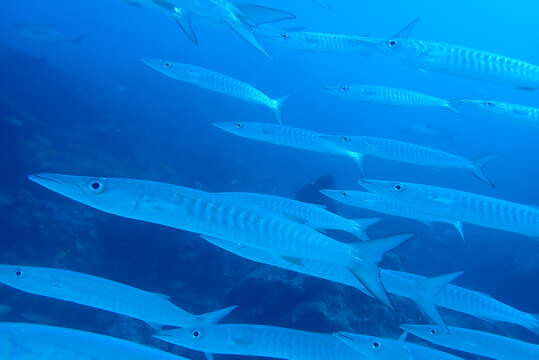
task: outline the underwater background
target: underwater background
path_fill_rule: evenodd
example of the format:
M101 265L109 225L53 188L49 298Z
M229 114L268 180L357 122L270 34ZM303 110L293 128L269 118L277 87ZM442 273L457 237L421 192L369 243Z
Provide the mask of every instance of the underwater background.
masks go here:
M196 314L231 305L240 305L225 322L258 323L322 332L344 330L395 338L400 335L399 324L429 322L410 301L397 298L398 314L354 289L331 282L251 262L212 246L195 234L109 215L44 190L26 179L28 174L45 172L145 179L194 187L209 191L243 191L269 193L327 205L331 210L350 218L380 216L330 201L317 192L321 188L358 189L359 170L349 159L270 145L230 135L210 125L218 121L275 121L272 112L167 78L146 67L139 58L152 57L194 64L241 79L273 97L291 95L283 107L283 124L333 134L363 134L414 142L470 157L496 152L505 156L486 167L497 187L490 189L462 171L428 169L368 158L366 164L368 177L425 183L469 191L532 205L539 205L538 127L468 111L463 116L438 109L413 109L344 101L319 91L323 86L345 83L362 83L406 88L449 99L488 98L536 106L539 94L440 74L421 72L385 59L356 53L336 54L295 51L260 41L273 57L267 60L227 28L195 24L201 44L194 46L173 21L157 10L133 7L120 0L65 1L5 0L0 3L0 175L0 263L58 267L100 276L171 296L174 303ZM325 9L308 0L274 1L260 3L296 13L297 19L278 26L304 26L313 31L389 37L416 16L422 17L413 37L477 48L539 63L537 20L539 5L533 1L373 1L327 0L333 9ZM448 225L429 226L386 216L370 233L375 238L409 231L420 235L387 256L381 266L428 276L465 271L455 284L490 294L505 303L531 313L539 313L539 246L535 240L511 233L465 225L466 242ZM0 320L46 323L94 331L149 344L197 359L203 355L151 339L151 330L141 322L110 313L0 287ZM494 332L538 343L536 338L524 329L504 323L490 323L443 309L448 324ZM53 24L67 34L84 36L81 42L49 42L26 38L16 31L19 23ZM331 232L332 237L352 242L349 235ZM427 126L432 132L416 131ZM461 358L476 359L461 352Z

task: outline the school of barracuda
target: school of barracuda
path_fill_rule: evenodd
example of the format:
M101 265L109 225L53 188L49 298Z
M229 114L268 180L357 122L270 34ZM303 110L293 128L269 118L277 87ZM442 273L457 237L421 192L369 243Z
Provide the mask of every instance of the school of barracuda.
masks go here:
M155 330L155 338L207 354L229 354L269 357L291 360L366 359L370 360L461 359L446 352L407 341L407 335L411 334L440 346L496 359L539 359L539 346L506 337L448 325L437 309L443 307L485 320L516 324L539 335L539 318L503 303L485 294L451 284L462 272L430 277L380 268L379 263L385 253L414 238L415 234L398 234L371 240L367 230L381 218L348 219L316 205L268 194L233 192L208 192L176 185L136 179L42 173L28 176L30 180L54 192L106 213L197 233L201 239L242 258L350 286L396 310L391 294L411 299L434 325L402 325L403 335L397 340L350 333L317 333L257 324L219 324L234 309L235 305L204 314L193 314L172 303L169 297L96 276L60 269L0 264L0 282L21 291L104 310L146 322ZM500 155L471 158L407 142L354 134L325 134L284 125L283 106L287 96L266 93L263 84L255 86L215 71L169 59L143 58L142 63L171 79L265 107L273 112L279 124L255 122L219 122L212 125L230 134L275 145L349 157L358 168L358 182L368 191L329 189L320 191L327 197L348 205L384 214L428 222L448 223L464 238L463 224L469 224L535 237L539 237L539 208L463 191L423 184L364 178L364 156L435 168L464 169L487 185L494 186L483 167ZM386 56L423 71L431 71L528 90L539 88L539 67L521 60L476 49L411 38L418 18L391 37L377 38L370 36L308 32L301 28L282 28L274 23L296 17L287 11L226 0L125 0L130 6L157 8L176 23L194 44L199 42L192 20L199 18L229 28L263 55L271 56L258 40L289 49L314 52L351 52ZM177 355L107 336L54 326L17 323L0 323L0 353L7 359L77 358L185 359ZM539 109L495 100L465 99L449 100L411 90L368 84L329 84L320 91L346 100L415 108L432 107L460 114L460 106L472 106L484 111L533 123L539 120ZM357 237L357 242L349 244L335 240L324 233L328 229L344 231ZM331 8L330 1L312 0L320 7ZM44 30L32 32L42 37Z

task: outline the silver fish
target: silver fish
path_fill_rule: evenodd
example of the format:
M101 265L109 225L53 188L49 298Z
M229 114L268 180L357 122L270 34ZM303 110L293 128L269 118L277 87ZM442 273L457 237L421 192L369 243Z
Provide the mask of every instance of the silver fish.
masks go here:
M463 360L460 357L437 350L428 347L406 342L402 338L396 340L359 334L346 332L336 332L334 336L352 348L363 354L367 355L369 359L384 360L394 360L398 359L417 360L424 360L428 359L439 360Z
M341 264L349 269L375 297L391 308L394 308L380 281L378 264L386 252L396 247L414 235L405 234L366 242L347 244L328 237L306 226L292 221L278 214L268 212L256 207L222 199L197 190L161 183L130 179L78 176L54 174L31 175L29 179L51 190L87 205L106 212L134 219L151 222L208 236L241 242L247 245L277 254L287 261L300 264L304 258L309 258Z
M47 24L36 24L18 23L20 24L15 24L15 28L19 35L30 39L37 40L45 42L54 43L64 43L64 42L77 44L81 42L86 36L82 34L76 35L67 35L60 31L56 26Z
M491 100L479 100L461 99L460 103L472 105L489 114L493 114L512 118L524 121L533 125L539 125L539 108L523 105L502 102Z
M459 114L459 110L455 109L450 101L419 92L398 88L370 85L356 85L345 84L337 86L327 86L322 89L325 92L341 98L349 100L373 103L411 107L440 108L446 109Z
M417 69L444 73L466 78L491 82L512 86L525 90L536 90L539 86L539 66L525 61L481 50L436 42L408 38L419 19L415 19L391 38L383 41L379 41L375 47L383 53L400 60L404 63Z
M362 168L362 163L360 154L333 145L321 138L324 134L300 128L274 124L254 122L221 122L212 124L223 130L238 136L268 143L327 154L345 156L352 158Z
M26 292L71 302L104 310L131 317L141 320L151 325L168 325L182 327L196 326L218 322L235 308L235 306L196 316L174 305L166 295L149 292L120 283L106 279L82 273L52 268L11 265L1 264L0 269L0 283L7 285Z
M255 29L255 32L258 37L280 47L303 51L312 52L343 53L357 53L364 56L369 56L373 54L372 45L373 39L369 37L358 35L338 34L302 31L297 29L284 29L267 26L263 26Z
M277 99L272 99L251 85L223 74L215 72L196 66L187 64L156 59L141 59L142 62L153 69L171 78L200 87L201 88L219 93L248 102L265 106L273 111L280 124L282 122L281 109L284 101L286 100L287 96Z
M95 333L59 327L26 323L18 323L0 322L0 353L3 359L41 360L45 359L66 360L78 359L83 360L99 359L106 360L128 359L135 360L190 360L183 357L132 342L113 337Z
M308 226L317 230L323 230L330 229L348 232L356 236L365 241L370 239L366 233L366 229L377 222L381 219L359 219L355 220L344 218L327 210L321 205L306 203L291 199L267 194L263 194L240 192L224 192L222 193L213 193L217 196L221 196L236 201L244 201L273 212L279 213L295 221Z
M478 355L483 357L500 360L511 359L530 360L539 358L539 345L530 343L499 335L466 328L453 327L449 327L449 332L442 332L437 326L417 325L411 325L407 324L400 326L403 330L420 338L443 347Z
M539 236L539 209L535 207L472 193L452 189L413 183L368 179L362 179L359 184L373 193L384 195L408 204L415 207L419 212L445 218L451 221L460 221L484 227L512 232L534 237Z
M464 239L463 230L463 225L461 221L452 221L430 214L423 214L417 210L415 206L385 196L363 191L341 190L334 190L324 189L319 192L330 198L348 205L386 214L396 216L412 219L425 223L439 222L449 224L455 227L462 239Z
M381 269L381 280L388 292L413 300L428 317L434 305L460 312L482 319L506 322L522 326L539 335L539 320L537 315L524 312L501 302L489 295L447 283L460 273L449 274L439 277L430 278L410 273L385 269ZM364 286L344 267L329 263L305 258L302 265L294 264L286 261L272 253L253 248L237 242L208 237L203 237L208 241L218 247L249 260L316 277L356 288L367 295L372 296Z
M266 325L236 324L227 324L225 325L166 330L157 333L154 337L164 341L194 350L202 351L207 354L225 354L269 357L278 359L297 360L363 360L364 358L361 354L341 342L330 334L317 333Z
M285 11L268 7L226 0L126 0L132 5L138 6L143 5L157 6L161 8L174 19L186 35L193 43L198 44L198 38L192 26L193 18L200 18L215 24L223 25L231 29L242 38L264 55L270 57L266 51L259 43L254 33L254 29L259 25L271 23L295 18L295 15Z
M491 186L494 186L493 182L484 174L483 167L489 162L502 156L498 154L493 154L470 159L465 158L439 150L419 145L390 139L364 136L340 135L322 135L321 138L336 147L338 147L356 154L360 154L360 158L366 155L384 159L431 167L463 169L469 171L480 180Z

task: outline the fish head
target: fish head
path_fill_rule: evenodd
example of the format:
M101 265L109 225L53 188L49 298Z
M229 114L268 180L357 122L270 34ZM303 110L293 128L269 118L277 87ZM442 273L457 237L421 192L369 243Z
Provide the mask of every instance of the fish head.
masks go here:
M443 331L440 327L433 325L419 325L405 324L401 325L401 329L406 332L422 339L433 342L433 343L437 343L445 337L450 337L451 332Z
M342 190L332 190L324 189L319 191L324 195L330 198L343 203L361 207L364 206L371 206L379 203L386 199L379 195L369 192L362 191Z
M0 264L0 283L16 288L21 289L35 288L34 284L39 284L43 279L38 272L34 272L32 267L28 267L16 265Z
M168 184L141 180L131 179L68 175L47 173L28 176L30 180L52 191L71 199L105 212L135 219L153 221L155 216L161 218L166 214L173 214L175 211L177 216L181 217L176 204L185 197L202 193L201 191ZM165 225L163 222L157 222Z
M502 110L504 106L503 107L504 104L500 102L491 100L476 100L466 99L462 99L458 101L460 102L459 103L465 104L477 107L481 109L482 110L491 112L494 111L498 110Z
M421 199L423 192L420 184L415 184L396 181L380 180L363 178L358 181L359 184L370 192L376 194L395 199L402 200L414 200Z
M236 135L248 138L258 139L262 139L271 138L275 133L277 129L280 125L267 123L251 122L219 122L217 123L213 123L212 125L218 128L233 134Z
M418 41L413 39L401 38L395 37L397 38L383 39L379 39L372 42L375 49L385 55L394 56L403 59L416 59L422 57L424 57L425 53L423 47L419 46Z
M215 325L211 326L204 326L193 328L181 328L161 331L152 336L163 341L193 350L195 350L210 353L225 353L230 352L233 342L229 340L229 336L228 327L225 325Z
M187 67L181 65L185 65L166 60L150 58L142 58L141 61L142 62L149 67L161 73L170 77L174 77L174 74L182 73L186 72Z
M349 191L345 190L337 190L323 189L319 192L326 196L337 201L344 202L349 198Z
M353 349L363 354L367 358L377 359L380 358L394 359L407 358L402 356L405 355L397 350L399 349L394 346L394 341L387 339L364 335L346 332L338 332L333 334L337 338Z
M362 153L365 151L364 144L360 136L342 135L324 135L319 135L320 139L330 147L336 149L340 150L344 150L351 153L350 155L354 155L352 153Z

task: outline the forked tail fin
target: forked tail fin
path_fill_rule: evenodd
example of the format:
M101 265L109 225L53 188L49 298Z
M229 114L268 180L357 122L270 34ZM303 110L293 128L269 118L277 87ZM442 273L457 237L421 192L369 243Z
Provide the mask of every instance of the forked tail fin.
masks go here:
M264 55L269 58L272 58L265 49L261 46L256 37L253 31L253 27L246 23L241 21L231 21L227 23L232 30L233 30L242 38Z
M462 272L453 273L435 277L422 279L417 281L417 290L416 295L412 298L423 313L427 316L437 325L447 333L449 331L447 325L440 315L436 306L436 296L450 283L458 277L462 275Z
M471 170L473 175L490 186L495 187L495 184L488 178L484 172L484 166L488 163L494 160L501 158L503 156L500 154L491 154L489 155L481 156L470 160L471 162Z
M284 103L288 98L289 97L288 95L277 99L275 99L273 110L279 124L282 124L282 107Z
M411 238L415 237L415 234L403 234L365 242L354 244L354 263L350 269L352 273L365 287L373 296L392 309L396 310L383 285L380 278L380 271L378 264L381 260L386 252L395 248Z
M461 111L456 107L460 104L461 104L460 100L455 99L457 100L449 100L443 107L450 111L459 115L463 115Z

